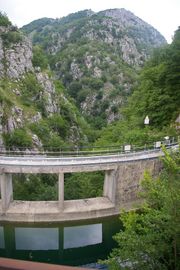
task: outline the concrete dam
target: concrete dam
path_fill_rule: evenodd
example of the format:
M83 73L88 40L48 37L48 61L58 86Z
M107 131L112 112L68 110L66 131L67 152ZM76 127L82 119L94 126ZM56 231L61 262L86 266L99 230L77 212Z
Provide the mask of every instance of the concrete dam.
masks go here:
M159 157L165 155L160 148L152 150L130 153L95 156L63 157L31 156L0 156L0 187L1 191L0 208L0 221L35 222L51 222L87 219L116 215L123 209L128 210L134 208L138 200L137 193L145 170L150 172L154 176L158 174L162 168L162 164ZM54 174L58 175L58 201L29 201L13 200L13 174L41 174ZM76 172L91 172L94 171L104 171L105 175L104 180L103 193L102 197L73 200L64 200L64 174Z

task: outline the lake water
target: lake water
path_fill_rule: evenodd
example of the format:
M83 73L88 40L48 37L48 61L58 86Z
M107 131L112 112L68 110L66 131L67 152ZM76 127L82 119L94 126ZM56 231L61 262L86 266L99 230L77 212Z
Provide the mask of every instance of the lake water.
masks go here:
M89 265L97 267L96 262L100 259L105 259L115 245L115 243L112 237L115 233L119 231L121 227L119 217L115 216L109 218L97 219L89 221L58 223L44 223L40 224L24 223L0 223L0 257L7 257L17 259L51 263L55 264L70 265L74 266Z

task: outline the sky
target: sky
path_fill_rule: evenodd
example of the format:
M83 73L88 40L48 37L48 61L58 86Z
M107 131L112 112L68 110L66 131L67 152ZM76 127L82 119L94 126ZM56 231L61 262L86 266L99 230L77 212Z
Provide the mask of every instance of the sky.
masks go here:
M98 0L57 0L0 0L0 11L7 14L12 23L17 26L20 27L29 23L34 20L44 17L55 18L60 18L69 14L82 10L86 9L90 9L96 12L107 9L120 8L124 8L132 12L137 16L153 26L155 28L164 36L169 43L171 43L174 32L180 25L180 0Z

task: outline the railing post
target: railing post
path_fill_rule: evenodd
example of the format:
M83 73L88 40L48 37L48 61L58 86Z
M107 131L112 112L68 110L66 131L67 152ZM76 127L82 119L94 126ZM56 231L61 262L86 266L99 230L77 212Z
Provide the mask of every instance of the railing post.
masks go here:
M59 173L58 178L58 192L59 206L60 210L64 211L63 210L64 206L64 173Z
M11 202L13 201L13 193L12 178L12 174L8 174L2 173L4 174L0 174L1 193L2 209L2 211L4 214L9 207L10 203Z

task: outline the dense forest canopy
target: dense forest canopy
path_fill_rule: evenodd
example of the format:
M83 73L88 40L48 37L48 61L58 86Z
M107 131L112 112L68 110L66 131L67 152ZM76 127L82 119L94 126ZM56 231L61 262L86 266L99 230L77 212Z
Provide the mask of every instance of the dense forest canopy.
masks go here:
M172 44L166 46L155 50L153 55L149 61L147 61L144 67L140 72L138 80L138 85L129 98L127 103L122 110L124 118L123 121L119 121L109 126L101 132L103 133L97 141L97 145L104 145L109 142L114 143L132 143L143 144L149 140L151 141L162 138L164 134L175 135L176 131L173 128L176 119L180 113L180 28L178 28L174 36ZM144 131L144 120L147 114L150 120L149 126Z
M175 120L180 112L180 69L180 27L175 33L174 38L172 44L160 49L154 51L154 54L151 59L147 62L140 75L138 88L134 92L131 97L129 101L128 108L129 115L136 115L143 118L148 114L150 119L152 126L162 128L163 126L167 126L171 122Z

